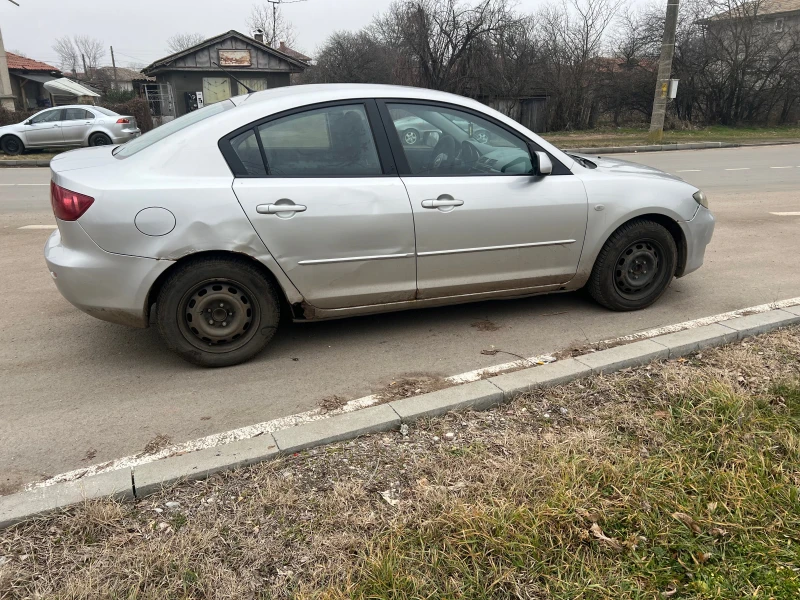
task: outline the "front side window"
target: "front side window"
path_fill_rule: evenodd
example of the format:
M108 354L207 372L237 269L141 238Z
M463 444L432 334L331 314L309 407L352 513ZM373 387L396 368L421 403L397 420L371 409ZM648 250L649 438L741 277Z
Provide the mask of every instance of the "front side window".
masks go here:
M373 137L364 107L358 104L315 109L277 119L257 128L266 157L269 176L297 176L314 177L347 176L357 177L382 175L382 171Z
M422 104L389 104L388 109L412 175L516 175L533 173L533 167L529 150L524 140L489 121L473 114L454 109Z
M62 109L56 109L54 110L46 111L38 114L31 118L30 122L33 124L56 122L62 120L61 117Z

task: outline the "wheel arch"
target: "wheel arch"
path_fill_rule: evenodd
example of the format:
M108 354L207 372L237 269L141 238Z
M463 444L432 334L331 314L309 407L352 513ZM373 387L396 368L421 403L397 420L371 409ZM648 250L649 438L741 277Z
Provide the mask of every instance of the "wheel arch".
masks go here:
M179 265L210 258L217 259L228 259L245 260L253 266L271 283L278 294L281 307L281 317L285 317L295 315L302 311L301 307L290 303L287 293L277 277L264 263L245 253L221 250L211 250L189 254L174 261L172 265L159 275L149 290L144 307L147 322L150 322L153 308L160 292L166 282Z
M646 213L635 215L621 223L615 228L608 233L602 243L598 245L598 251L592 261L591 269L593 269L602 248L606 245L611 237L621 228L635 221L642 221L647 220L655 222L664 227L670 234L675 242L678 256L677 259L675 277L681 277L685 270L688 254L687 241L686 236L679 223L669 216L662 213L646 212Z

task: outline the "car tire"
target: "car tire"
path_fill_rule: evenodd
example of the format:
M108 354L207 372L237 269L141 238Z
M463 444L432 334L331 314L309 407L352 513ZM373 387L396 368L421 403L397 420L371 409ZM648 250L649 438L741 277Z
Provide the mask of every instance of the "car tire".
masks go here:
M408 146L412 146L418 144L421 138L420 133L415 129L407 129L403 131L402 138L403 144Z
M631 311L646 308L658 300L666 290L675 274L677 262L677 249L674 238L665 227L651 220L637 219L623 225L612 234L598 255L587 286L590 294L598 303L614 311Z
M156 310L157 327L167 346L187 361L205 367L225 367L245 362L260 352L272 338L280 322L280 303L276 292L272 285L257 268L246 259L227 259L207 258L187 262L176 267L158 294Z
M111 145L112 141L109 136L103 133L96 133L89 137L89 146L98 146Z
M7 135L0 140L0 147L5 154L10 155L18 155L23 153L25 149L22 141L18 137L11 135Z

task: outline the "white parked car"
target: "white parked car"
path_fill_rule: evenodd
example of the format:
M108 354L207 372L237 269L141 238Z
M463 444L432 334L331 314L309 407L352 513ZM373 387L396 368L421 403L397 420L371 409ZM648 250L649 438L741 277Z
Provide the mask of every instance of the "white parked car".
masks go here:
M154 319L167 345L189 361L206 366L226 366L247 360L266 346L278 326L281 312L300 322L481 300L577 290L585 286L598 303L617 311L641 309L658 300L672 280L700 268L715 225L703 192L680 179L652 168L615 159L585 157L562 152L515 121L475 101L436 91L381 85L311 85L280 88L232 98L192 112L123 145L67 152L52 159L52 203L58 226L46 244L45 259L59 291L75 306L99 319L144 328ZM435 145L403 143L403 120L412 115L439 130ZM479 128L490 133L483 143L469 134Z
M124 143L141 134L134 117L129 115L121 115L103 107L88 105L70 105L46 109L17 124L0 127L0 148L6 154L13 155L20 154L27 149L72 146L99 146Z

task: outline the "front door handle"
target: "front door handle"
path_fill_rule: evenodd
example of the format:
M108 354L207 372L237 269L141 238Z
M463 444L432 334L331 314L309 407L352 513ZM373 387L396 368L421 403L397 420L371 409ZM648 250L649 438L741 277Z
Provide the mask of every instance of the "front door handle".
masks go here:
M454 199L451 197L440 197L436 199L422 200L422 207L428 209L432 209L446 207L453 207L460 206L464 204L463 200Z
M264 204L256 206L257 213L262 214L273 214L288 213L303 212L307 210L306 205L288 204Z

